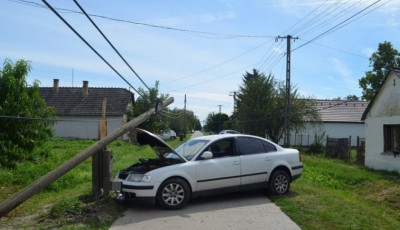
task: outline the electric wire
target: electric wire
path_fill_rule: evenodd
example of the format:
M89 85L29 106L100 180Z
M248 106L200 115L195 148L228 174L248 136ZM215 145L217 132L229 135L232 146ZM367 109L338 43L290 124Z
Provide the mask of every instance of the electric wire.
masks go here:
M326 45L319 43L318 43L314 41L314 42L311 43L322 47L323 47L338 51L343 53L347 53L346 54L358 57L365 59L369 59L370 58L357 54L351 52L336 48ZM305 40L303 39L298 39L301 40Z
M74 0L74 2L93 25L103 37L107 42L119 56L129 68L144 85L150 92L150 88L147 85L142 79L131 66L126 60L115 47L106 36L100 29L96 24L90 17L77 1L78 0Z
M292 34L298 34L299 32L304 30L308 28L316 23L326 16L331 14L331 8L333 8L340 3L338 2L340 1L336 1L335 3L330 5L326 8L313 17L311 18L298 28L296 30L292 31Z
M341 26L350 20L354 18L358 15L365 11L374 5L381 1L382 0L377 0L361 10L344 20L338 24L334 26L322 33L318 35L312 39L305 43L291 50L292 52L307 45L316 40L324 36L325 36L333 31L337 31L334 29L340 28L338 29L343 28L339 26ZM348 25L347 23L346 25Z
M311 11L309 13L296 23L281 33L282 34L284 34L289 31L293 28L299 24L309 16L319 9L321 7L330 0L325 0L325 1L321 3L318 7L315 8Z
M95 49L78 33L62 16L49 4L48 4L46 0L42 0L42 1L52 12L70 28L83 42L105 62L118 76L122 79L131 87L142 97L144 96L134 87L112 66L103 56L98 53L96 49Z
M342 25L336 28L327 34L323 36L326 36L344 27L353 22L370 13L383 6L392 1L393 0L387 0L389 1L383 3L380 5L376 6L376 7L369 10L369 11L362 13L364 14L358 15Z
M363 1L361 0L357 1L359 2L355 2L351 5L347 7L343 10L334 15L333 12L334 12L343 6L341 5L339 5L328 14L318 20L322 20L323 18L327 18L326 19L318 23L317 22L314 24L317 24L313 26L304 31L300 34L298 36L302 37L306 35L307 34L311 34L315 31L329 24L330 23L334 23L334 22L339 20L343 17L344 17L347 12L351 10L352 10L353 7ZM331 13L332 15L330 17L328 17ZM345 1L343 5L347 4L346 3Z
M216 68L225 64L241 57L263 46L272 40L268 40L240 54L229 59L227 59L217 64L199 71L195 73L182 77L175 79L172 80L166 83L163 84L166 85L167 85L177 81L189 78L200 74Z
M0 119L13 119L17 120L36 121L55 122L95 122L97 123L103 119L94 120L90 119L69 119L51 118L37 118L31 117L15 116L0 115ZM120 122L123 120L121 119L116 118L114 119L106 119L106 121L116 121Z
M90 16L104 19L114 21L126 23L143 26L155 28L168 30L188 33L196 35L201 35L206 38L221 39L245 38L272 38L275 36L263 35L257 35L235 34L226 34L211 32L188 29L186 29L157 25L153 24L138 22L110 17L102 15L92 14L87 14ZM39 8L48 8L41 4L26 0L7 0L9 1L17 3L31 6ZM55 9L66 13L82 14L82 12L77 11L69 9L56 7Z

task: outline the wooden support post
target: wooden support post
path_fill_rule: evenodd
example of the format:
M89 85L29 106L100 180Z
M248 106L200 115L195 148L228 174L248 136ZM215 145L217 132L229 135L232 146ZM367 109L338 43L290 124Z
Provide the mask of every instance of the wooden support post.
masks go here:
M96 199L100 197L101 195L105 194L103 184L104 178L106 175L105 171L104 171L106 167L105 166L104 157L107 146L104 147L104 148L96 153L92 156L92 194ZM102 111L98 126L98 140L100 140L106 137L107 135L107 125L106 114L107 98L104 98L102 104Z
M74 157L60 166L43 176L38 179L28 186L18 192L13 196L4 201L0 205L0 217L2 217L15 208L37 193L63 175L90 157L97 152L101 150L110 143L130 130L136 127L145 121L149 119L157 113L173 102L174 99L171 97L166 100L155 108L151 109L137 117L111 133L101 140L98 141L78 154Z
M102 173L103 171L102 183L103 195L109 195L112 189L111 188L111 181L113 178L113 166L112 162L113 156L113 151L111 150L107 150L103 152L103 168Z

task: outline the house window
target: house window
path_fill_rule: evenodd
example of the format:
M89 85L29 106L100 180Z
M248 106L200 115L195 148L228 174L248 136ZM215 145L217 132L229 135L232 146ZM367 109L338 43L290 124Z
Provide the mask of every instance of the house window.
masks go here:
M384 152L392 152L390 153L396 152L398 153L400 149L399 147L400 145L400 125L384 125Z

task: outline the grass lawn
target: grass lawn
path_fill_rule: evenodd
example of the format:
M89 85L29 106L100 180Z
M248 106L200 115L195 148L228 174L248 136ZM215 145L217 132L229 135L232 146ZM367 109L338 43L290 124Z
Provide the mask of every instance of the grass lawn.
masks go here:
M292 183L291 192L284 196L271 196L269 197L303 229L397 229L400 225L400 175L393 173L371 171L345 161L330 159L319 156L303 154L304 172L301 178ZM113 197L106 197L96 201L91 198L91 158L69 172L38 194L34 196L0 220L0 229L6 228L17 229L106 229L125 211L125 206L117 203ZM29 162L19 164L15 170L0 169L0 202L26 186L42 175L55 168L95 142L91 140L69 140L55 139L48 144L49 157L45 159L37 159L35 163ZM150 156L153 152L147 147L138 147L122 141L115 141L107 147L114 151L113 160L113 168L115 172L132 164L142 157L136 153L140 152ZM171 146L176 146L180 144L180 140L168 141Z
M362 167L344 161L303 154L304 172L301 178L292 183L291 192L286 196L275 196L271 197L273 201L303 229L399 229L400 223L400 176L395 173L381 172L368 170Z

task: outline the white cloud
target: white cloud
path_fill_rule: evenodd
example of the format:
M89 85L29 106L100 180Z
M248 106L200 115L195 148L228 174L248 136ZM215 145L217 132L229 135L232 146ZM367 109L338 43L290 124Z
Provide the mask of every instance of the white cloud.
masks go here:
M200 21L203 23L212 23L218 21L229 19L231 19L235 18L236 14L233 12L225 12L227 13L210 14L200 15Z
M334 68L337 71L341 77L342 81L346 83L346 87L349 88L349 86L352 90L354 88L353 86L357 85L357 83L355 79L353 78L353 74L351 70L341 61L335 58L332 59L332 60Z
M375 51L376 53L376 49L371 48L367 47L363 48L362 47L361 51L364 56L371 57L371 56Z

